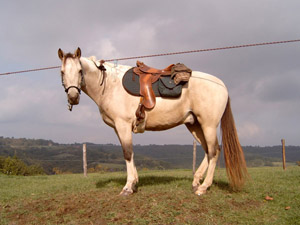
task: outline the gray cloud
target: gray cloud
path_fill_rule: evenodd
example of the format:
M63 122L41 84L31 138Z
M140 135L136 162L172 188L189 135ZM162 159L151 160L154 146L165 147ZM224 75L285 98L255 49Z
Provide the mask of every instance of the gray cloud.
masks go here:
M295 39L300 37L299 25L300 17L298 10L300 6L300 1L265 0L263 5L260 1L228 1L206 2L193 0L185 2L175 0L165 1L154 0L150 2L133 0L116 2L112 1L68 1L44 1L15 1L2 3L0 11L1 42L0 63L0 72L19 70L38 67L60 65L56 49L61 48L66 51L74 51L79 45L85 56L95 55L99 58L112 58L227 46L260 42ZM286 138L288 144L300 144L298 136L300 123L298 116L300 112L299 96L300 68L298 61L300 57L299 43L282 45L268 46L144 59L146 63L161 68L171 63L182 62L194 69L216 75L226 83L232 100L233 109L242 144L263 145L279 144L281 138ZM114 132L102 122L96 105L87 97L83 95L79 106L71 113L66 110L66 97L61 86L59 70L47 71L0 77L0 135L9 136L52 139L61 142L89 141L99 143L119 143ZM184 126L164 132L151 132L134 136L134 143L192 143L192 138ZM118 62L134 66L135 61Z

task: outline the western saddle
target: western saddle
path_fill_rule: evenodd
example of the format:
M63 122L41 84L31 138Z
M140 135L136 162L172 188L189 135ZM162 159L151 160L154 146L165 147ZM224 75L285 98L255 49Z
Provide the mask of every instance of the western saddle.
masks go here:
M160 77L161 76L171 76L171 71L174 64L169 65L169 66L164 69L161 70L147 66L143 62L137 61L137 67L133 68L133 72L139 76L140 90L141 100L140 98L140 103L137 110L136 111L137 123L142 122L145 118L145 108L148 109L153 109L156 103L156 100L154 92L152 88L152 83L156 82Z

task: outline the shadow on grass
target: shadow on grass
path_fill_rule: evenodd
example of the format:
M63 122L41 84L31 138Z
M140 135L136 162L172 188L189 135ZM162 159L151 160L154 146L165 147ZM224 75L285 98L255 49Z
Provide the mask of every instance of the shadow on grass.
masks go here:
M163 176L156 176L150 175L152 176L143 176L139 177L139 181L138 185L139 187L156 185L167 184L174 182L181 181L186 181L192 183L192 178L183 177ZM96 187L99 188L103 188L103 187L111 185L116 186L124 186L126 183L126 177L122 178L112 178L98 181L96 184Z
M139 177L139 181L138 185L139 187L148 186L154 186L164 184L168 184L174 182L179 182L183 181L187 183L187 185L191 185L193 180L192 177L188 178L189 177L183 177L163 176L158 176L150 175L148 176L143 176ZM109 187L107 186L114 187L121 187L125 185L126 183L126 177L122 177L124 178L112 178L101 180L100 180L96 183L96 187L98 188ZM228 182L220 180L214 180L213 185L218 187L220 189L225 191L232 192L233 191L231 187Z
M233 192L233 190L231 186L230 186L228 182L218 180L214 180L213 183L213 185L218 187L219 189L230 192Z

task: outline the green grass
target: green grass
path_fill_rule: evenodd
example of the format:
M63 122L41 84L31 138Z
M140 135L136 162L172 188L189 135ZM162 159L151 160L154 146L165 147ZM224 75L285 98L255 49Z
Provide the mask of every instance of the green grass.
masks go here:
M284 171L279 167L249 168L251 179L241 192L233 192L228 184L225 169L216 169L214 183L207 194L199 197L193 194L191 190L192 175L190 170L144 171L139 172L139 192L129 197L122 197L118 195L126 181L126 174L122 172L95 174L89 174L86 179L80 174L47 176L21 177L0 175L0 224L99 224L103 223L112 224L300 224L300 167L293 166ZM269 201L264 200L267 195L275 200ZM290 207L287 211L286 207Z

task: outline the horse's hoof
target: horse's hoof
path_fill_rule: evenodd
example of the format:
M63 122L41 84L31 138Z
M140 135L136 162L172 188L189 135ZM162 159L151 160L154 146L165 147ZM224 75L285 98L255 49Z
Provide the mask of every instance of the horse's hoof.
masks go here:
M139 192L138 191L138 185L136 184L132 186L133 193Z
M193 184L192 189L194 193L199 189L197 188L201 185L196 185L195 187Z
M205 191L196 191L195 194L199 196L203 195L207 192Z
M199 186L197 190L195 192L196 195L200 196L206 193L207 190L208 189L202 186Z
M133 192L132 190L124 189L123 189L119 195L120 196L128 196L134 193Z

